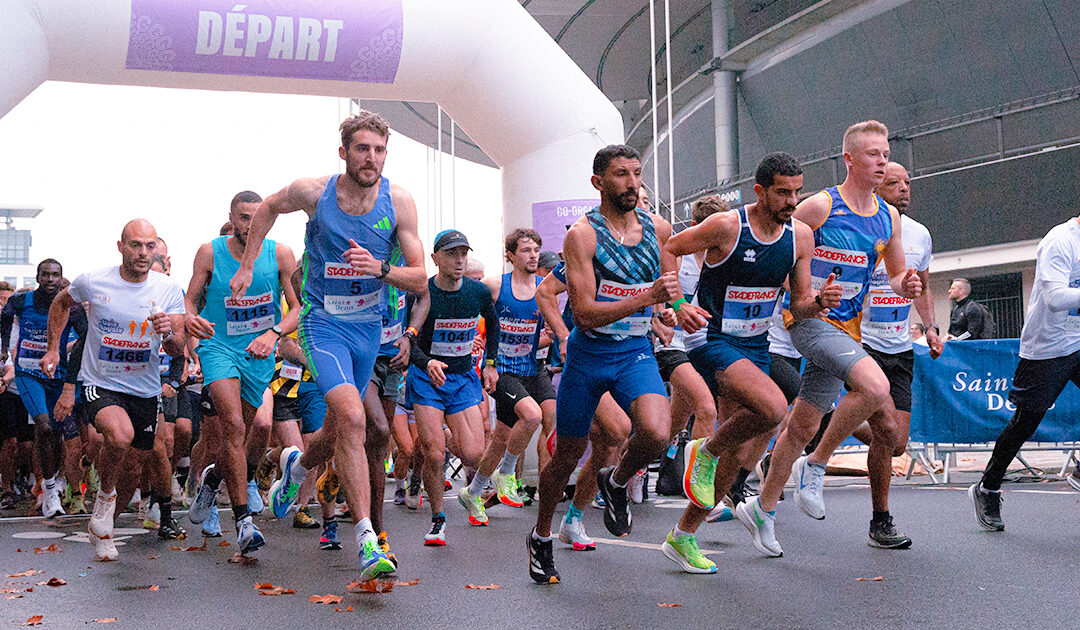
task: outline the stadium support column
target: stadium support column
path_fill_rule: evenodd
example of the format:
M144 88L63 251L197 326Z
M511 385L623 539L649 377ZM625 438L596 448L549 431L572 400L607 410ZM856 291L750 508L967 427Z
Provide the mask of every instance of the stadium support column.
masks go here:
M738 171L738 132L736 95L736 75L734 71L720 70L712 73L714 96L715 146L716 160L716 179L720 181L734 177ZM713 0L711 4L713 57L717 59L723 57L729 47L728 26L729 0Z

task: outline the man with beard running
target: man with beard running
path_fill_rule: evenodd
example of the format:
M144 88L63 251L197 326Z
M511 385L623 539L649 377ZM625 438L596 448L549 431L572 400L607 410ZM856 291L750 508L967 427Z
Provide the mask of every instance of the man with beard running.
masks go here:
M297 180L261 203L252 221L247 250L230 284L234 299L243 296L252 282L252 272L259 247L279 214L302 211L308 214L304 259L304 309L300 319L299 337L312 373L329 407L324 424L303 454L297 448L285 449L281 456L282 476L270 490L274 516L285 516L309 470L333 457L336 471L344 487L360 553L361 581L392 572L395 566L380 547L370 519L370 488L365 444L366 418L362 403L378 352L381 329L383 284L391 284L408 292L424 292L426 284L422 245L418 236L415 204L409 192L382 177L390 128L379 115L364 110L342 122L339 155L345 162L345 174ZM401 246L403 266L389 263L394 240Z

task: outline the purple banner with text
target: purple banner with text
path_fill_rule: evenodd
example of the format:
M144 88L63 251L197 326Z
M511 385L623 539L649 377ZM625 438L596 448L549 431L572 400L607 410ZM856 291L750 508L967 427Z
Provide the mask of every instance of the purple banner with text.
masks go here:
M579 199L575 200L548 201L532 204L533 224L533 229L539 233L543 241L542 250L560 251L567 229L579 218L589 210L599 205L599 199Z
M132 0L130 36L126 65L127 69L385 83L392 83L396 77L402 52L403 24L402 0L309 0L289 2L278 0L251 0L243 4L230 0Z

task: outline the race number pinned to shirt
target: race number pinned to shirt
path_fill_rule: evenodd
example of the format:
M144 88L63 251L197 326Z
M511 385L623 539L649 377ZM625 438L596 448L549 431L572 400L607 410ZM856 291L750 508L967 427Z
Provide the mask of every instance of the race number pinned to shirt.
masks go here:
M499 319L500 328L498 352L500 356L511 357L527 356L533 350L533 340L537 329L538 321L532 320L510 319Z
M274 305L274 297L270 292L255 296L247 296L237 299L230 297L224 299L227 322L226 333L231 336L262 332L273 327L275 318Z
M324 310L330 315L351 315L381 306L382 282L369 275L364 275L350 265L344 263L326 262L324 268L324 278L327 282L323 303Z
M1076 331L1080 330L1080 309L1070 309L1066 321L1065 329L1069 331ZM1080 278L1070 280L1069 285L1070 288L1080 288Z
M151 340L142 341L119 339L105 334L102 339L98 354L99 366L104 373L112 375L141 372L149 368L151 364Z
M170 370L171 356L166 353L163 348L159 348L159 374L162 376L167 376Z
M865 328L875 336L890 339L904 336L908 326L908 319L912 300L890 293L871 293L869 302L868 317L864 322Z
M430 353L432 355L446 357L454 357L471 356L473 341L476 334L478 319L436 319L434 323Z
M402 336L402 322L397 322L390 326L384 326L382 329L380 339L380 345L384 345L395 341Z
M41 369L40 364L40 360L47 352L47 342L28 339L23 339L19 344L17 365L22 370L39 372Z
M721 333L737 337L753 337L767 332L779 292L778 288L728 286L724 303Z
M868 265L868 258L865 252L854 250L848 250L825 246L819 246L814 249L811 261L811 286L817 292L824 286L825 282L830 274L835 274L834 284L840 286L842 291L841 299L846 300L857 297L863 288Z
M609 324L594 329L595 332L614 335L635 336L642 336L647 335L651 327L651 309L645 308L629 316ZM629 298L649 291L653 283L631 284L626 284L603 279L597 289L597 299L601 301L617 301Z
M282 378L299 381L302 379L303 373L303 368L300 366L283 360L281 369L279 371L279 376Z

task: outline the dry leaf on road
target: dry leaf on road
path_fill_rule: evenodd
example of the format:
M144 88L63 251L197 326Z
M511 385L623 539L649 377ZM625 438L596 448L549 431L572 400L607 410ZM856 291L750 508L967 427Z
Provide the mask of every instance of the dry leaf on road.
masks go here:
M309 597L309 601L319 604L336 604L341 603L342 599L340 596L330 594L321 596L317 595L313 595Z
M469 584L465 586L466 589L487 590L491 590L502 589L502 587L496 584L482 585Z
M34 547L34 554L53 553L61 553L62 549L56 544L54 543L45 548Z
M28 626L34 626L42 624L43 616L41 615L36 615L31 617L25 622L21 625Z
M857 581L874 582L882 582L883 580L883 576L876 576L878 577L868 578L857 578Z

